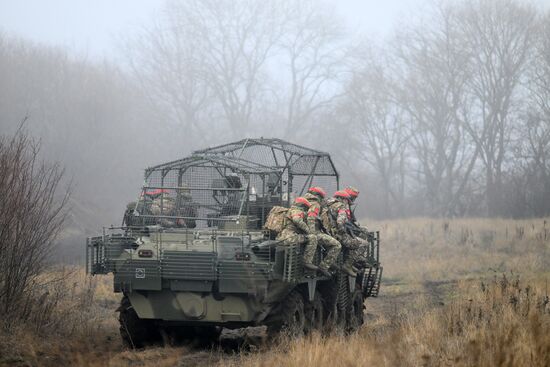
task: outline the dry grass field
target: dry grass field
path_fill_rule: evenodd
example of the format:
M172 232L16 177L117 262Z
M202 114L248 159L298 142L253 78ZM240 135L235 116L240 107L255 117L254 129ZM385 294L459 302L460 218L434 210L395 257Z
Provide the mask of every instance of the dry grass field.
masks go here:
M111 279L107 277L87 278L81 269L63 269L47 275L53 279L59 276L59 272L71 274L62 281L53 281L40 301L49 305L41 316L49 322L39 330L28 324L9 334L0 334L0 365L37 366L79 365L86 366L301 366L359 366L368 364L386 366L550 366L550 310L547 281L550 277L550 224L544 219L518 221L495 219L459 219L453 220L410 219L394 221L374 222L365 221L371 229L379 229L383 240L381 253L384 269L384 279L380 297L366 301L366 326L352 336L336 335L324 338L315 334L299 340L286 340L243 353L229 353L216 350L197 350L190 347L152 348L140 351L125 350L120 343L115 311L120 296L111 292Z

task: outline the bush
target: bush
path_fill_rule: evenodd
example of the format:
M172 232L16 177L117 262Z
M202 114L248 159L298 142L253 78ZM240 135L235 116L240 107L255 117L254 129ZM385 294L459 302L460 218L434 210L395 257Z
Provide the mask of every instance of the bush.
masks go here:
M49 164L40 159L40 143L29 136L22 126L12 137L0 136L0 295L0 311L4 327L9 329L19 322L32 321L37 322L35 305L40 305L41 296L36 297L36 290L40 288L40 275L45 268L48 259L67 214L66 207L69 196L69 190L62 191L58 188L63 177L63 169L57 164Z

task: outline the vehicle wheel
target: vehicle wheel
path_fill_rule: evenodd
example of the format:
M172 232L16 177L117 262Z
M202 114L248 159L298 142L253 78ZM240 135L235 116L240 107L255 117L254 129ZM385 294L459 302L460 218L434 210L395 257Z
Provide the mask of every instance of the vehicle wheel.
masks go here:
M222 327L210 326L205 326L201 327L194 327L195 340L198 345L205 347L213 345L218 344L220 335L222 330Z
M346 322L345 310L338 305L337 284L333 283L329 283L320 289L323 303L324 319L324 330L326 333L339 332L344 330Z
M313 302L305 301L305 332L306 334L310 333L315 330L322 331L324 324L324 310L323 305L322 298L319 292L317 291L314 298Z
M286 298L283 304L282 310L284 317L283 325L282 330L287 333L291 336L295 337L299 337L303 335L305 327L305 314L303 297L300 293L296 291L292 291Z
M160 330L164 345L173 346L190 345L199 347L205 347L217 344L219 341L219 337L221 333L221 328L213 326L171 326L162 328Z
M352 333L356 331L363 325L364 321L364 299L361 290L357 290L352 294L351 298L346 315L347 320L346 325L346 332Z
M295 290L289 293L282 303L281 307L277 313L273 318L271 322L268 322L268 333L271 339L281 332L293 337L299 337L303 335L305 327L305 314L303 296L297 291Z
M160 333L153 320L148 320L140 319L131 304L127 296L124 296L118 309L119 315L120 332L123 342L127 347L135 349L138 348L142 348L148 345L158 343L162 340Z

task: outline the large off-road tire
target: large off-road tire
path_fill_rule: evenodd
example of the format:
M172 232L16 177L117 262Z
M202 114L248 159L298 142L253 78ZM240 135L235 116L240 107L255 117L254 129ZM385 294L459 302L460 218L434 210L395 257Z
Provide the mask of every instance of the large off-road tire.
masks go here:
M307 334L316 331L322 332L323 330L325 317L323 304L322 297L318 290L315 294L314 301L305 301L305 333Z
M164 346L165 345L174 346L189 345L199 347L206 347L218 344L222 328L213 326L190 326L182 325L172 326L164 325L160 330Z
M142 348L149 345L160 343L162 340L161 335L153 320L140 319L130 302L127 296L124 296L118 309L119 313L120 334L123 342L127 347L135 349L138 348Z
M323 304L324 322L324 333L335 333L344 331L346 323L346 319L345 310L340 307L338 300L338 285L333 281L325 283L319 290L321 294Z
M276 313L270 317L267 323L269 337L272 338L282 333L285 335L292 337L299 337L304 334L306 321L303 296L296 290L292 290L282 302L280 307Z
M364 321L364 300L362 292L359 290L355 290L351 296L350 300L346 314L346 330L348 333L352 333L356 331L363 325Z

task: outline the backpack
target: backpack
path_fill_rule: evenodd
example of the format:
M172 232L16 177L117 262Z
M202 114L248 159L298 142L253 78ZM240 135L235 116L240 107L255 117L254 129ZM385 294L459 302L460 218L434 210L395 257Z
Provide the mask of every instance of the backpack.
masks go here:
M267 217L263 228L270 231L274 235L278 234L283 230L285 218L289 209L281 206L274 206L270 211Z

